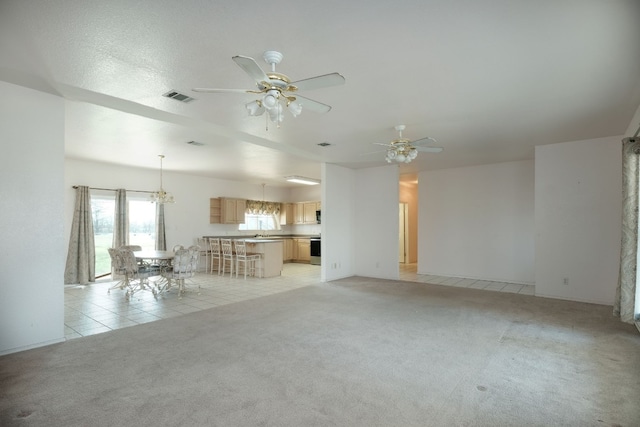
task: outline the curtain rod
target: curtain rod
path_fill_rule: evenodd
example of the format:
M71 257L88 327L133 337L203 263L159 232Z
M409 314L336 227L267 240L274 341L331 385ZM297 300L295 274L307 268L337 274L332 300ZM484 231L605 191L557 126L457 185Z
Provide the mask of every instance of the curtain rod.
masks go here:
M117 191L117 189L101 188L89 187L89 189L94 190L114 191ZM128 192L147 193L153 193L153 191L137 190L126 190L126 189L124 190ZM74 189L76 189L80 186L75 185L71 187Z

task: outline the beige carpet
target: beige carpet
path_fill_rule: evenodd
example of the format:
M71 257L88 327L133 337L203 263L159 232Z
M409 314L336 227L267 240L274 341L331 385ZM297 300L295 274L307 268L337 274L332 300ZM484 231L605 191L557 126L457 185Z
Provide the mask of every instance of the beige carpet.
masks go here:
M403 282L358 278L352 278L300 289L10 355L0 357L0 426L636 426L640 425L640 335L636 329L611 317L611 307L538 298L531 296Z

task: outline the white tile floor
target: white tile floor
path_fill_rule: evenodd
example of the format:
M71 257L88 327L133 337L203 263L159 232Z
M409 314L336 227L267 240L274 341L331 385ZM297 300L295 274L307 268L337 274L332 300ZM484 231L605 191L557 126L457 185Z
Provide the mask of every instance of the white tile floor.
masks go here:
M247 279L198 273L191 281L190 291L179 299L175 289L155 299L151 293L146 291L137 292L128 302L124 297L124 290L115 289L108 294L107 290L114 284L110 281L99 281L88 286L70 286L65 288L65 338L71 339L95 334L211 308L307 286L320 280L320 266L293 263L285 264L282 276L264 279L249 277ZM416 274L417 268L416 264L401 264L400 273L400 280L525 294L534 295L534 286L507 283Z
M535 285L528 285L503 282L469 279L452 277L429 275L421 275L417 274L417 264L400 264L400 280L443 285L449 286L462 287L495 291L516 293L530 295L535 295Z

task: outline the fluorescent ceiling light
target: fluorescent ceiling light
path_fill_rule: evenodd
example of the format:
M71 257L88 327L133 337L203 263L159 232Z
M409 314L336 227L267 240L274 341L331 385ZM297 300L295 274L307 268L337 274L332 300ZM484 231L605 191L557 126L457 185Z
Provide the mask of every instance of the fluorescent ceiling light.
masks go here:
M298 176L289 176L285 177L286 181L308 185L316 185L320 184L320 180Z

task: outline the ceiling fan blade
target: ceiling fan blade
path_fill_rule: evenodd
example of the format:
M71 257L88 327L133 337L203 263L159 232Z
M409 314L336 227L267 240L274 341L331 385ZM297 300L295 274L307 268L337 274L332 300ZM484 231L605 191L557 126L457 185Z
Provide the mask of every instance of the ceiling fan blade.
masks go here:
M238 55L232 57L233 61L238 65L261 87L261 82L269 82L269 78L266 74L255 61L253 58Z
M417 151L422 152L428 152L435 153L439 153L443 151L443 148L441 147L426 147L416 146L418 147L414 147Z
M311 90L328 87L334 86L341 85L345 83L345 78L337 72L334 73L318 76L305 79L293 82L292 81L292 85L296 86L300 90Z
M331 111L331 106L310 99L305 97L300 96L296 94L297 102L302 105L303 111L306 109L312 111L319 113L325 113Z
M249 93L251 92L243 89L228 89L206 88L194 88L192 89L194 92L213 93Z
M413 142L412 140L411 145L417 146L415 145L424 145L433 143L437 143L436 139L431 137L427 137L414 141Z
M392 145L391 144L381 143L372 143L375 145L379 145L388 147L392 147Z

